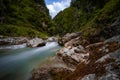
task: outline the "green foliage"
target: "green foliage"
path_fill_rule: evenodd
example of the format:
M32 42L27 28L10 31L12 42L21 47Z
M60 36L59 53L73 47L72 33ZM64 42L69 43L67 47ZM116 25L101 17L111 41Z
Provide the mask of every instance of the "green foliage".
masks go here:
M9 25L0 25L0 34L3 34L5 36L24 36L33 37L38 36L43 38L48 35L46 34L44 34L37 31L31 28L21 27L23 26Z
M2 20L0 20L1 27L5 25L13 25L17 27L17 25L20 29L22 25L22 29L23 27L26 28L30 28L36 30L38 33L38 31L42 33L43 31L43 35L45 33L46 35L47 31L49 34L49 29L51 26L54 27L50 17L49 14L49 12L45 5L44 0L13 0L15 1L9 0L0 0L0 18L3 17L5 18ZM2 32L0 35L4 35ZM12 28L11 26L8 27ZM20 30L19 28L18 30ZM34 33L33 34L34 36Z
M73 32L71 31L76 30L74 26L78 26L77 24L78 24L77 20L76 19L77 16L73 14L77 14L76 13L77 10L73 7L71 7L64 10L64 11L59 13L54 19L56 26L57 24L57 29L58 33L62 33ZM73 22L76 21L75 23ZM72 14L71 15L71 13L72 13ZM60 17L57 17L58 16ZM76 25L74 25L74 24L75 24ZM64 29L64 30L63 31L63 29Z
M120 0L111 0L98 12L92 20L87 23L86 24L86 25L81 28L82 33L83 32L87 30L91 30L86 33L84 33L84 37L87 37L85 38L97 35L100 35L100 32L105 28L109 26L114 22L116 21L119 15L120 11L120 5L119 7L120 3Z
M61 12L54 18L54 22L55 22L58 28L58 32L65 34L65 33L70 32L80 31L83 35L81 36L84 38L92 38L93 41L96 35L98 37L103 36L103 34L99 34L107 27L108 27L114 23L118 18L119 15L120 17L120 0L72 0L71 5L70 7Z
M81 27L85 25L87 23L92 19L94 18L94 17L100 10L103 6L103 4L105 4L106 1L107 3L107 0L103 1L105 2L100 4L102 5L101 6L94 4L98 2L99 1L84 0L77 0L73 3L72 1L71 3L71 7L70 7L66 9L62 12L61 12L54 18L54 22L55 22L58 28L58 32L60 29L60 33L66 34L64 33L70 32L79 31ZM63 30L64 28L64 32Z

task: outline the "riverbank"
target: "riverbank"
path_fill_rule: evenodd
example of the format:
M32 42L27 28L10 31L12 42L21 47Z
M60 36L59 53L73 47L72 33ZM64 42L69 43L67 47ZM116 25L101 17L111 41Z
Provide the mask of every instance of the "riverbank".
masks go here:
M25 72L29 73L29 76L30 80L86 80L87 78L90 80L95 80L93 79L101 80L101 79L105 80L110 78L112 79L119 80L119 74L120 67L119 69L120 59L120 39L120 35L107 39L103 41L91 44L89 41L81 39L81 34L79 33L71 33L67 34L60 39L59 40L59 44L60 42L63 46L60 50L52 49L51 48L57 46L53 43L52 45L51 42L54 41L58 41L53 38L49 38L45 40L44 41L44 42L48 42L45 46L33 48L35 50L28 50L30 51L23 53L25 54L18 54L21 55L26 55L26 53L29 55L24 58L26 59L27 59L26 57L30 57L30 55L34 55L35 52L39 53L41 52L48 56L52 54L51 52L57 53L53 55L53 56L41 61L43 63L40 63L38 58L37 57L38 61L34 61L32 65L33 66L30 70ZM38 39L40 38L35 38L28 41L32 41L34 43L38 43L38 45L40 41ZM46 52L50 54L45 54L44 49L45 47L49 50ZM38 56L44 56L41 54L39 55L35 55ZM23 57L19 58L15 58L17 59L19 59L23 58ZM31 58L35 60L37 59L35 58ZM30 73L31 73L31 79L30 77ZM24 76L27 77L28 77L28 75ZM30 61L32 60L27 60ZM37 68L36 66L37 64ZM32 72L30 72L31 70ZM3 80L3 77L2 78Z
M33 70L32 75L32 80L68 80L96 80L94 79L101 80L107 80L111 79L115 80L119 80L120 68L119 66L120 62L120 35L116 36L113 37L100 42L95 43L91 44L87 41L83 40L82 44L81 41L80 35L74 37L73 34L71 39L67 38L67 35L65 38L70 40L67 41L63 40L61 41L65 41L63 48L62 48L57 52L56 57L55 59L50 62L52 62L53 61L52 67L51 68L51 64L47 64L47 65L42 67L38 69ZM61 67L61 63L59 63L59 61L62 62L62 66ZM56 61L58 62L54 63L54 61ZM59 66L54 66L54 65L58 65Z
M26 44L26 47L40 47L45 46L47 42L58 42L58 39L55 37L48 37L44 39L37 37L33 38L27 37L10 37L4 36L0 36L0 44L1 48L3 46L18 46L24 44Z
M4 36L0 36L0 45L17 45L25 43L27 43L27 41L31 38L25 37L10 37Z

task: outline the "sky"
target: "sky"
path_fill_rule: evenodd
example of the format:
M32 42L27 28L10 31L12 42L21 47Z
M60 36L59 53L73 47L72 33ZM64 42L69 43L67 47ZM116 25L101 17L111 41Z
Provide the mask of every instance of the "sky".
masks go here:
M47 7L49 10L50 14L52 18L56 16L54 15L58 15L56 14L61 11L62 10L63 10L68 7L70 6L70 4L71 0L45 0Z

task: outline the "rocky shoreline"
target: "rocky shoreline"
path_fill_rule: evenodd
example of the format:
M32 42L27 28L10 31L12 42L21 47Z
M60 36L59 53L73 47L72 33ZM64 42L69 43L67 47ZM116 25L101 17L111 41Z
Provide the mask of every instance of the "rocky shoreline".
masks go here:
M64 46L58 51L57 50L56 56L53 57L47 60L50 61L46 64L45 64L39 68L33 70L32 72L32 76L30 80L111 80L109 79L116 80L120 80L120 76L119 78L120 72L120 35L107 39L104 41L99 42L91 44L90 45L89 41L81 39L81 34L79 33L71 33L67 34L63 37L58 40L56 37L50 37L44 40L40 38L37 37L32 39L23 37L0 37L0 41L6 44L3 45L14 45L17 44L26 43L28 47L38 47L43 46L48 42L50 42L55 41L61 43L59 44ZM0 44L2 45L4 44Z
M55 37L49 37L45 39L40 38L36 37L35 38L25 37L10 37L0 36L0 46L9 45L18 45L26 43L26 46L29 47L39 47L46 46L44 45L48 42L56 42L59 40Z
M81 40L80 35L80 34L76 36L71 38L67 38L67 37L61 38L62 39L66 38L66 39L67 40L62 40L64 46L57 52L56 57L53 61L52 68L50 65L44 66L40 68L35 70L32 72L32 76L31 80L111 80L109 79L116 80L120 80L120 76L119 78L120 72L120 35L116 36L115 36L104 41L98 42L99 43L88 44L88 42L84 40L83 41L82 45L80 41ZM62 66L53 66L57 64L57 65L62 64L58 62L60 61L64 65L66 65L66 67ZM57 61L55 64L54 61ZM69 37L71 37L70 35Z
M26 42L30 39L29 38L25 37L12 37L0 36L0 45L20 45L18 44L28 43Z

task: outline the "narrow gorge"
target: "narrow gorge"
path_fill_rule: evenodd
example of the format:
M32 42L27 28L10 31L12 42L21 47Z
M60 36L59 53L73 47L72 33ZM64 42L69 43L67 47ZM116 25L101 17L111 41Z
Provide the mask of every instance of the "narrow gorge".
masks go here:
M0 0L0 80L120 80L120 5L120 0L71 0L70 6L61 11L53 18L51 16L46 1L42 0L17 0L13 1L9 0ZM53 0L54 5L57 3L57 7L60 6L55 0ZM61 0L62 4L65 0Z

